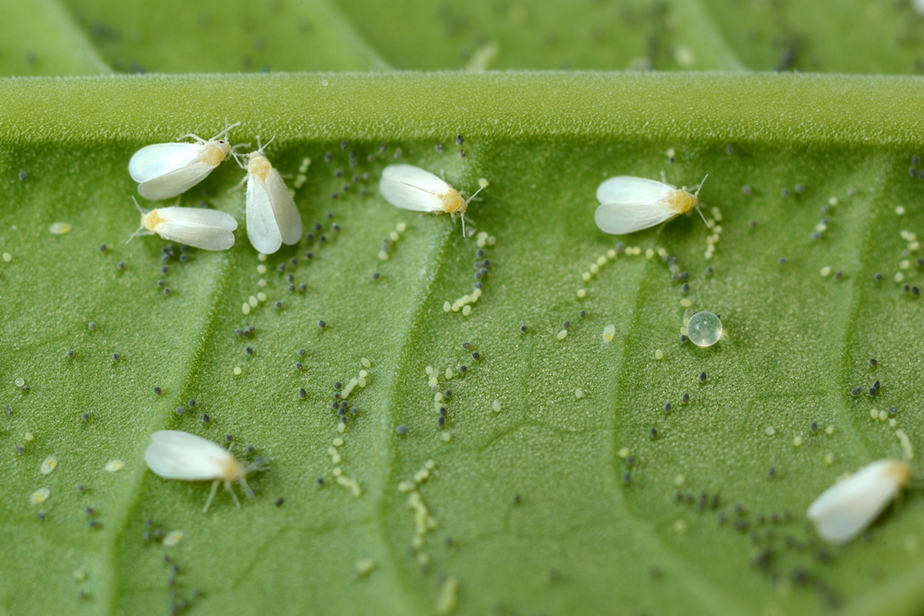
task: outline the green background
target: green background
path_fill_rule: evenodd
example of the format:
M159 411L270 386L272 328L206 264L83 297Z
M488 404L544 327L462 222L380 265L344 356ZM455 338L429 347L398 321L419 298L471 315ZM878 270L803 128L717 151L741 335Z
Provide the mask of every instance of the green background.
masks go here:
M924 211L918 156L924 155L924 21L907 2L690 1L686 2L329 0L126 3L98 0L2 2L0 81L0 222L0 369L0 546L0 611L13 614L288 613L352 614L795 613L918 614L924 606L924 501L910 489L865 533L844 548L822 544L803 515L808 504L838 477L878 458L903 456L896 429L921 445L922 356L921 253L902 231L921 234ZM242 122L230 135L233 143L276 137L266 153L292 186L309 238L260 262L241 227L230 252L165 251L160 237L128 238L138 225L126 163L137 148L192 132L208 138L227 122ZM257 495L237 508L223 490L203 515L209 485L163 480L147 470L142 455L153 430L182 429L223 444L231 434L241 460L265 459L270 468L248 478ZM676 185L694 185L710 174L700 194L703 213L722 228L709 230L695 214L628 237L605 236L593 222L595 186L611 175L660 176ZM497 239L481 253L456 219L396 210L377 195L378 175L394 160L428 168L470 194L484 177L491 183L467 211L473 226ZM227 162L182 197L181 204L212 206L245 220L239 168ZM707 350L680 342L684 303L722 315L726 335ZM367 386L349 397L357 408L341 434L331 402L336 388L362 370L369 359ZM433 469L414 489L434 525L419 538L405 483L431 461ZM443 303L469 293L482 260L491 262L471 315L443 312ZM446 426L439 428L426 366L440 369L439 392L449 389ZM381 261L382 240L402 221L408 226ZM359 497L336 482L335 467L362 486ZM580 275L609 250L618 251L586 282ZM167 548L160 540L170 530L184 531L181 543ZM261 291L267 298L245 316L241 304ZM53 454L59 466L46 476L38 469ZM51 497L33 505L29 496L45 486ZM51 234L53 222L69 223L69 234ZM339 437L339 464L328 452ZM296 178L309 158L304 186Z

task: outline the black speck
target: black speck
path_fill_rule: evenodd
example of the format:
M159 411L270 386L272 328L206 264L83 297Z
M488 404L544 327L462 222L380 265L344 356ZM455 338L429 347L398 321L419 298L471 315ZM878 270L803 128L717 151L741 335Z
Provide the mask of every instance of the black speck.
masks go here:
M875 358L871 358L870 357L869 362L870 367L874 368L877 367L878 363L878 362Z
M401 424L396 427L396 430L397 434L402 435L406 434L408 432L408 428L405 424Z
M700 382L706 382L707 378L707 374L704 370L703 372L701 372L698 378Z
M326 326L326 325L325 321L321 320L318 321L318 326L320 329L324 329Z
M525 325L521 325L519 329L520 329L521 333L527 333L528 329L527 325L523 324Z
M274 501L274 505L277 507L278 507L282 506L284 502L284 498L283 497L279 497Z

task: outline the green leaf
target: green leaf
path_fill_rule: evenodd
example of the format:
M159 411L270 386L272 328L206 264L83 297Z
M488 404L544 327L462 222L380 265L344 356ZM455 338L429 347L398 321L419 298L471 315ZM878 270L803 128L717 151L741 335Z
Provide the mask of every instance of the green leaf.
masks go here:
M172 76L4 80L0 86L0 165L6 205L0 211L0 300L3 306L0 417L0 458L4 475L0 607L8 613L158 613L191 601L190 613L290 612L424 614L444 609L458 613L687 613L820 612L833 603L857 613L918 613L922 605L918 529L924 515L920 495L911 492L863 537L842 548L821 545L805 522L804 507L836 478L876 458L903 456L898 428L918 447L923 439L918 405L922 351L919 249L900 233L921 227L921 180L908 174L921 147L923 81L913 78L731 74L488 73L483 75L391 73L378 75ZM138 225L126 163L135 148L195 130L207 138L226 121L243 121L232 142L276 137L266 152L292 185L310 158L296 201L312 238L260 262L240 228L236 247L224 253L173 250L157 237L128 238ZM223 490L203 515L209 484L163 480L146 469L142 455L153 430L182 429L223 444L229 433L242 460L264 456L271 468L248 478L257 495L237 508ZM722 227L709 230L695 214L625 238L606 236L593 223L594 191L601 180L618 173L657 178L662 170L673 184L695 185L709 172L701 194L703 213ZM481 252L449 217L396 210L377 195L377 177L395 159L440 172L457 188L473 193L482 177L491 183L467 210L474 226L497 240ZM227 163L181 198L184 205L206 204L245 220L240 170ZM726 335L710 349L679 342L686 303L721 314ZM483 259L489 259L482 295L468 317L442 308L468 292ZM337 389L362 371L368 358L367 386L352 390L344 432L331 405ZM443 429L425 368L437 369L439 393L451 388ZM657 250L673 257L691 287L687 293ZM157 534L182 529L181 543L166 548ZM382 243L400 222L407 225L380 260ZM336 472L359 483L360 495L338 483ZM44 486L51 497L34 506L29 496ZM53 454L58 468L44 476L39 466ZM49 232L56 221L72 226L63 236ZM125 461L118 473L103 470L111 460Z
M402 69L540 69L787 70L865 73L919 73L924 72L924 17L915 13L909 0L840 0L836 2L742 2L734 0L630 0L616 3L597 0L547 0L540 2L485 0L434 3L428 0L316 0L307 3L271 0L165 0L155 3L121 2L114 0L41 0L7 4L0 30L0 74L63 75L106 72L93 58L74 66L87 46L117 72L286 71L318 71Z

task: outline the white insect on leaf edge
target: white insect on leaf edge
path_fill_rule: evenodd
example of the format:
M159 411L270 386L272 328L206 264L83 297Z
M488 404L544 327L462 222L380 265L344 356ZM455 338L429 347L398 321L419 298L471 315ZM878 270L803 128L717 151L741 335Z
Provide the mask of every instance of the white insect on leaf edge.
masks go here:
M191 481L212 480L211 490L202 512L207 512L216 493L218 484L222 482L239 508L240 503L231 486L232 481L238 481L248 497L253 497L253 492L246 481L247 473L264 469L261 465L245 465L238 461L230 452L231 444L227 450L204 438L186 432L171 430L162 430L154 433L144 455L148 467L156 474L164 478Z
M807 517L814 522L818 534L825 540L832 543L843 544L849 542L874 521L891 501L895 498L899 491L911 479L912 470L909 464L901 460L883 459L868 464L850 476L828 488L812 502L807 511Z
M247 172L241 183L246 182L246 223L248 238L255 249L262 254L272 254L279 250L282 244L291 245L298 243L301 239L302 223L297 207L280 174L272 165L264 153L264 149L273 139L262 145L258 136L258 149L246 156L246 166L237 154L233 154L239 166Z
M169 241L173 241L206 250L216 251L228 249L234 244L233 232L237 227L237 221L229 214L216 210L173 206L146 211L141 208L136 199L132 196L133 201L141 216L140 227L126 240L128 244L135 236L156 234Z
M699 209L698 194L708 177L707 173L693 193L688 192L685 188L677 188L669 184L650 179L630 176L615 176L603 181L597 188L596 197L600 205L596 208L594 216L597 226L607 234L627 234L657 225L696 208L708 228L709 224Z
M465 214L468 204L490 183L485 179L479 179L479 189L469 197L465 197L457 190L441 178L430 172L412 165L400 164L388 166L383 170L379 185L380 193L391 205L408 210L433 213L447 213L454 217L457 213L462 219L463 236L466 236L465 223Z
M240 125L240 121L227 126L223 130L210 139L206 140L192 134L185 135L180 138L192 137L196 142L174 142L154 144L142 147L133 154L128 165L129 175L139 184L138 189L140 196L150 200L160 200L177 196L206 178L234 149L224 137L232 129Z

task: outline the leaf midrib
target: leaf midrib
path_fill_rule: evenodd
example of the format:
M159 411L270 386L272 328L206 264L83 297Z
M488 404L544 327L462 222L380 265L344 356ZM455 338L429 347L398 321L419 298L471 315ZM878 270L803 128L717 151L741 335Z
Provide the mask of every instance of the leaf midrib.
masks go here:
M451 138L461 132L472 137L516 139L541 138L668 142L757 143L768 146L884 146L910 149L924 140L924 117L918 112L920 100L924 100L924 78L908 77L709 72L705 73L519 72L468 74L445 72L393 72L377 74L165 75L0 79L0 143L15 145L29 143L80 144L171 138L217 116L244 121L241 131L275 133L280 141L377 141ZM500 98L508 102L501 108L495 104Z

